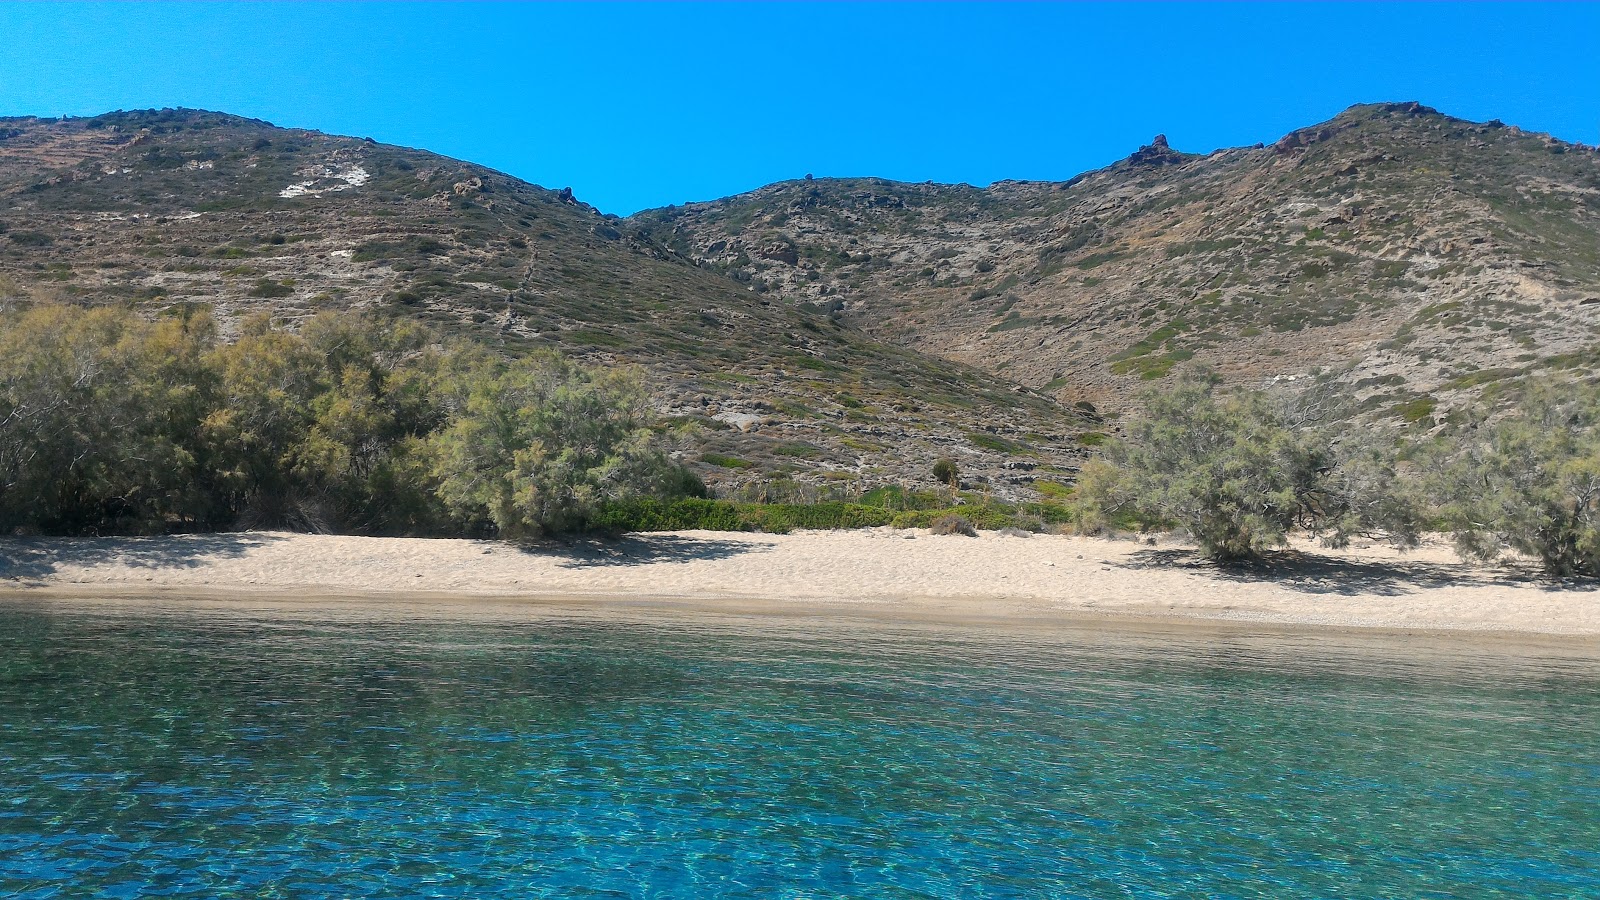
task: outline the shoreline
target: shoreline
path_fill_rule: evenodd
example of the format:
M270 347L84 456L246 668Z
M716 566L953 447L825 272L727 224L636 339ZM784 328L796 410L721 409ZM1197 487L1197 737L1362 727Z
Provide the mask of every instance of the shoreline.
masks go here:
M71 612L204 615L249 622L314 623L349 625L415 623L518 625L554 622L606 622L630 625L708 626L721 629L858 636L886 631L1034 640L1093 638L1117 646L1174 647L1231 646L1243 651L1290 644L1307 656L1325 660L1374 653L1403 654L1414 663L1433 656L1458 667L1464 658L1476 665L1541 660L1600 665L1600 635L1473 628L1365 626L1285 620L1067 608L1043 611L1036 615L994 614L908 598L887 604L796 604L757 598L526 594L520 595L382 591L328 591L309 588L202 589L143 586L70 585L22 589L0 587L0 606L29 603Z
M1405 555L1381 546L1329 551L1301 544L1263 566L1231 570L1200 560L1188 545L1050 535L1020 538L985 532L978 539L885 529L777 534L675 532L530 547L480 540L352 537L263 532L142 538L0 538L0 599L276 605L329 610L350 607L439 610L484 605L754 617L846 618L893 623L1019 628L1171 625L1323 632L1360 632L1547 643L1600 650L1600 583L1562 584L1459 562L1439 540Z

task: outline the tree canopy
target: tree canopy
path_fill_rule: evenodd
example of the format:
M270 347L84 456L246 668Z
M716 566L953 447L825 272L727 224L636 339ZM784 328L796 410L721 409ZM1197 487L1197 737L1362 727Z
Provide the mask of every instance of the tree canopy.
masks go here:
M1451 529L1464 556L1493 560L1509 548L1538 558L1547 572L1561 576L1600 576L1600 392L1592 386L1547 381L1533 384L1521 401L1519 414L1469 428L1459 439L1446 445L1431 482L1444 524Z
M1257 391L1220 392L1215 380L1201 372L1181 378L1173 387L1146 392L1123 437L1108 443L1103 460L1085 467L1079 482L1079 502L1091 522L1127 514L1149 523L1170 523L1188 530L1206 555L1223 560L1247 558L1286 543L1290 531L1298 529L1320 535L1331 545L1343 545L1358 532L1385 531L1402 544L1414 542L1418 524L1410 506L1397 495L1394 448L1338 430L1339 412L1320 393L1304 392L1285 399Z
M225 342L209 313L185 307L152 323L125 309L39 304L8 312L0 322L0 528L60 533L143 533L240 527L276 527L383 534L498 533L518 538L588 528L600 503L644 497L669 498L695 492L698 482L667 456L651 428L638 372L584 368L551 353L510 361L466 343L450 343L418 324L357 314L323 313L292 328L264 317L247 320L235 341Z

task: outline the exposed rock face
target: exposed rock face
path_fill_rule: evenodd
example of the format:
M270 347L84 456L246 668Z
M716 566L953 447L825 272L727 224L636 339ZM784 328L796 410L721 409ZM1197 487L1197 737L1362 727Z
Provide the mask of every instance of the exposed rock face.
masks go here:
M791 244L776 243L763 246L759 252L761 258L778 262L792 266L797 265L799 261L799 253Z
M1128 162L1135 166L1156 166L1177 164L1185 161L1187 157L1171 149L1164 134L1157 134L1151 144L1141 147L1129 157Z

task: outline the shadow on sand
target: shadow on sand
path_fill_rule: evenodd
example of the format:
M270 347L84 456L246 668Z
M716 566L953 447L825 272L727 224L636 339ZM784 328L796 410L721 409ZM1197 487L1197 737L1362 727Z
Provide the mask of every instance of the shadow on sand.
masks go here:
M643 534L611 538L574 538L525 547L524 552L536 555L562 558L558 565L565 568L582 568L606 566L623 566L725 559L753 552L763 552L771 549L768 545L747 541L691 538L664 534Z
M1359 561L1290 550L1274 552L1255 562L1221 564L1205 559L1195 550L1151 550L1136 552L1120 567L1133 570L1166 568L1199 570L1221 580L1240 582L1271 582L1290 590L1311 594L1400 596L1421 589L1514 584L1535 584L1549 590L1600 590L1600 582L1544 579L1531 570L1509 569L1502 573L1421 561Z
M0 582L9 581L22 583L37 582L55 573L64 565L90 565L113 563L139 568L193 568L215 559L242 556L251 549L282 539L273 535L250 533L225 533L147 537L79 538L55 537L28 537L0 538Z

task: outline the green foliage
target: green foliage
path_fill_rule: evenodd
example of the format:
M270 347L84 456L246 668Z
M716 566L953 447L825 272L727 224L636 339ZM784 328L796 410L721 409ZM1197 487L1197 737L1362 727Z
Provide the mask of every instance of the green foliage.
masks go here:
M279 298L293 296L294 292L292 283L275 281L263 278L258 280L248 292L248 296L258 298Z
M977 532L971 521L964 516L957 514L944 514L932 522L929 527L932 533L942 535L959 535L973 537L977 537Z
M1437 405L1437 400L1430 396L1418 397L1397 405L1391 410L1391 414L1395 415L1408 424L1415 424L1431 416Z
M1095 268L1104 263L1113 261L1121 258L1126 254L1118 251L1106 251L1088 255L1074 264L1079 270L1089 270Z
M631 371L585 369L548 352L504 364L487 372L475 371L458 380L459 412L438 437L439 495L453 512L469 521L491 521L500 535L515 539L587 530L595 526L605 504L638 498L681 496L697 487L682 467L671 462L658 446L646 412L647 395L638 376Z
M756 466L753 462L740 458L728 455L716 453L704 453L701 457L702 461L710 465L731 469L748 469Z
M787 532L798 529L826 529L876 527L890 524L895 515L884 508L832 501L809 504L766 504L691 498L667 501L651 497L607 503L594 518L593 525L598 529L612 532L693 530Z
M0 331L0 529L24 528L73 533L147 529L169 518L191 518L204 513L204 501L191 486L201 461L190 439L216 399L216 380L201 362L213 333L209 321L147 325L120 310L37 306L7 317Z
M933 465L932 474L935 480L954 488L959 487L959 469L954 460L946 457L938 459Z
M1175 346L1175 341L1188 329L1188 323L1179 318L1159 328L1133 346L1110 357L1112 371L1117 374L1138 374L1142 380L1154 380L1165 377L1179 363L1191 359L1194 355L1192 350Z
M510 364L467 345L442 347L436 334L416 324L324 313L292 332L262 317L246 321L236 342L223 345L208 314L187 304L153 324L122 308L83 309L38 304L0 318L0 528L63 533L145 533L244 526L409 535L497 530L509 537L583 528L602 502L642 495L670 497L705 491L685 470L667 461L643 417L643 390L629 373L588 371L549 355Z
M1452 530L1463 555L1489 560L1509 547L1538 558L1547 573L1559 576L1600 576L1600 391L1595 386L1541 382L1529 386L1520 415L1472 430L1433 468L1437 473L1430 484L1446 526Z
M886 485L867 491L860 496L859 502L864 505L894 510L928 510L945 508L949 503L949 496L942 496L941 492L925 491L910 491L898 485Z
M1040 495L1051 500L1065 500L1073 494L1073 488L1060 483L1046 480L1039 480L1034 482L1033 486Z
M1091 458L1081 466L1074 486L1063 502L1048 504L1052 508L1061 510L1059 518L1046 517L1046 521L1069 523L1078 534L1098 534L1118 530L1146 531L1155 528L1171 528L1175 523L1150 514L1133 503L1124 488L1128 476L1124 471L1102 458Z
M947 503L918 507L932 496L914 493L907 501L911 506L889 506L880 501L884 495L871 491L861 502L825 501L806 503L759 503L691 498L674 500L643 498L607 503L594 519L594 528L610 532L691 530L752 531L783 533L798 529L841 529L892 526L898 528L929 528L943 518L959 517L978 529L1023 528L1037 532L1046 524L1069 521L1069 509L1057 503L1015 505L993 502L950 507Z
M1170 390L1146 393L1142 414L1128 423L1126 439L1107 444L1107 460L1083 467L1077 491L1080 525L1101 528L1114 517L1132 515L1145 522L1168 521L1189 530L1206 555L1222 560L1248 558L1285 543L1291 528L1324 535L1328 543L1341 546L1355 533L1384 529L1400 543L1414 542L1417 525L1413 508L1397 487L1393 449L1334 432L1332 404L1314 389L1288 402L1277 402L1260 391L1218 395L1213 378L1186 377Z
M968 432L968 439L975 445L981 448L1004 453L1019 455L1032 455L1032 450L1024 444L984 432Z
M371 241L356 247L351 259L356 262L366 262L397 258L414 258L425 257L443 252L447 249L444 244L432 238L420 236L412 236L400 241Z
M1035 526L1029 530L1037 530L1042 523L1032 521L1035 517L1012 505L995 502L966 504L956 507L946 507L935 509L902 511L894 516L891 524L898 528L932 528L934 523L947 516L956 515L963 517L976 528L987 530L996 530L1007 527Z
M18 245L28 247L45 247L54 243L53 238L46 234L34 231L19 231L10 233L9 240Z
M822 455L823 451L814 445L802 443L789 443L775 446L771 449L775 455L799 459L812 459Z
M261 317L247 321L238 342L217 347L208 359L220 375L222 403L205 417L200 437L218 449L217 468L208 475L225 508L241 525L316 530L352 530L370 533L427 533L447 528L450 518L434 494L431 436L449 417L437 382L453 366L467 365L472 355L464 348L449 354L436 348L433 334L414 324L323 313L294 334Z

